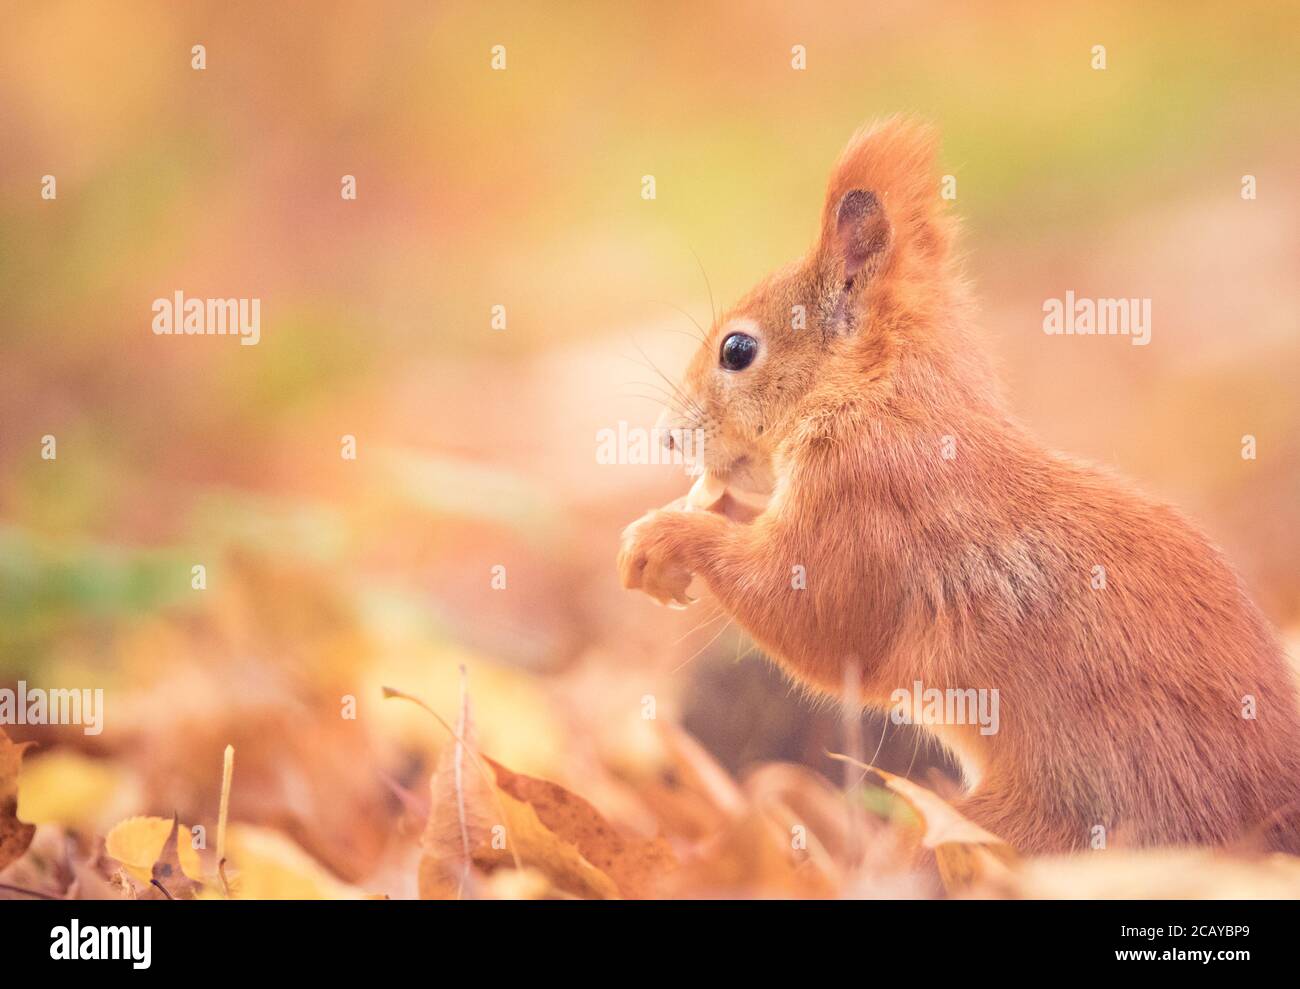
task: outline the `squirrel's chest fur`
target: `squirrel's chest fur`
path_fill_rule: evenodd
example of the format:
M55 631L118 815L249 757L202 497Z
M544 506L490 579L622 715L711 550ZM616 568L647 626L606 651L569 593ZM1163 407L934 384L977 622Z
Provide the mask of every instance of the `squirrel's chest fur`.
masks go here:
M831 464L821 465L823 483L839 492L835 516L811 520L839 538L798 541L825 552L822 579L838 589L816 601L785 595L775 650L797 675L834 691L848 662L859 664L867 702L878 705L901 685L999 691L1001 716L995 734L982 734L970 724L931 724L929 729L962 763L971 790L965 809L981 823L1027 850L1083 848L1102 828L1114 844L1221 843L1251 836L1294 848L1295 802L1300 796L1300 721L1286 660L1263 619L1217 551L1174 511L1146 500L1109 476L1036 449L1015 432L1005 437L966 436L965 462L918 478L870 477L873 472L916 470L918 439L892 438L890 449L870 449L837 480ZM1264 822L1277 810L1293 824L1272 829ZM961 451L961 423L950 423Z

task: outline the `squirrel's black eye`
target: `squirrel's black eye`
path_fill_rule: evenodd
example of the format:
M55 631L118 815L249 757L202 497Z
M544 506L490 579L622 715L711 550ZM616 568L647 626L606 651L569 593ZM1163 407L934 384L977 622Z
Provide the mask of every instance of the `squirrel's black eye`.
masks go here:
M744 369L752 363L758 352L758 342L754 337L739 332L728 335L723 342L721 349L720 362L723 368L732 371L739 371Z

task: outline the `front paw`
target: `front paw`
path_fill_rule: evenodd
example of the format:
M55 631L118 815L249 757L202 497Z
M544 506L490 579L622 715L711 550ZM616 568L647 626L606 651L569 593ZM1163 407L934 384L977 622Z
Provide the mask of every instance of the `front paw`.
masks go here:
M686 594L693 575L685 554L687 529L681 512L660 509L649 513L627 527L623 532L618 561L620 579L625 588L642 590L661 603L682 607L694 601Z

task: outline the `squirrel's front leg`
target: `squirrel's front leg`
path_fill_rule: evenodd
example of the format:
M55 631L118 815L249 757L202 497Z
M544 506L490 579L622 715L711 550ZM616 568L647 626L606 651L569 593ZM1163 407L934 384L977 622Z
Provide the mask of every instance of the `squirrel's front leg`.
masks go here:
M887 652L896 628L897 603L884 581L869 579L880 575L880 567L869 567L842 538L827 542L808 538L809 526L797 526L780 511L765 512L751 523L740 523L713 512L677 510L671 507L650 512L625 530L618 565L624 587L643 590L663 603L687 603L687 588L693 576L700 576L719 603L771 657L782 662L807 681L835 690L842 684L844 661L872 664ZM830 518L825 523L831 532L849 531L841 519Z
M730 530L740 528L737 523L713 512L681 510L671 507L652 511L624 529L618 561L620 578L625 588L642 590L662 603L688 604L687 588L695 574L705 569L706 562L732 535Z
M663 603L688 603L687 588L694 576L701 576L721 605L756 634L761 635L768 630L755 627L754 605L780 589L774 578L784 572L774 559L775 551L770 526L762 519L746 525L714 512L681 510L671 507L650 512L624 530L618 564L623 587L642 590Z

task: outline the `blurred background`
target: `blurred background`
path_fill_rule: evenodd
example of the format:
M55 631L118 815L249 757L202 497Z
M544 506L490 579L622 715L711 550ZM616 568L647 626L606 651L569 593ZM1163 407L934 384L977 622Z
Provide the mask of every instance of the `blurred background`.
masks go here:
M846 4L138 3L4 5L0 67L0 683L105 688L106 729L10 728L39 746L27 754L19 816L42 825L100 833L127 814L215 816L223 746L238 751L231 817L282 833L341 880L408 896L421 797L445 732L416 706L380 698L383 684L415 694L451 719L464 664L481 748L508 766L569 785L625 827L689 837L709 829L669 749L691 744L738 781L781 762L839 781L824 751L845 746L841 713L801 696L707 601L678 614L618 588L613 563L621 526L688 487L679 467L598 464L596 431L655 421L657 389L686 362L698 322L812 243L828 167L853 130L873 118L907 110L939 125L985 339L1002 368L1011 405L1049 444L1113 466L1198 520L1235 562L1271 619L1293 639L1300 624L1300 391L1300 187L1300 13L1281 4ZM1042 301L1065 294L1152 299L1152 343L1043 335ZM153 335L151 301L180 290L190 297L261 298L261 342ZM891 731L878 761L941 789L949 768L914 735ZM1258 459L1241 458L1244 434L1257 437ZM356 200L340 197L342 176L356 176ZM42 199L42 176L56 176L57 199ZM791 68L793 45L806 46L806 70ZM1256 176L1257 199L1242 199L1243 175ZM1105 45L1106 70L1092 69L1093 45ZM342 697L356 697L357 718L340 717ZM56 437L57 459L42 459L43 436ZM643 175L655 176L656 199L641 198ZM880 721L858 726L873 749Z

